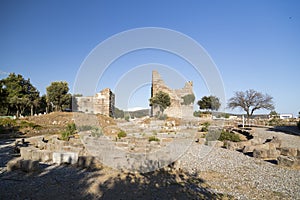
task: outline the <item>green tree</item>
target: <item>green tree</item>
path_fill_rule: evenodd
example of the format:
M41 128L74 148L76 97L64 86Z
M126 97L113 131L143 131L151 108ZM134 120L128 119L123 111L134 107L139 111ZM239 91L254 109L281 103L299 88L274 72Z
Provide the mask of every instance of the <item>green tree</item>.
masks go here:
M236 108L240 108L244 110L245 111L247 115L248 122L249 124L249 117L253 115L254 111L261 109L274 110L274 104L271 96L267 94L263 94L252 89L251 89L244 92L242 91L235 92L234 97L230 98L228 103L228 107L232 109Z
M15 73L11 73L8 77L2 80L4 84L1 86L6 89L5 90L7 95L7 114L15 114L18 118L20 114L23 114L26 108L30 108L30 106L33 110L34 104L34 103L39 97L39 93L37 89L30 83L30 79L26 80L21 76L23 75L16 75Z
M184 105L189 105L193 103L194 103L195 99L195 98L194 94L188 94L182 97L183 101L184 102L180 104Z
M159 108L163 115L164 110L171 105L171 102L169 94L165 93L166 92L159 91L159 92L155 94L152 98L149 99L150 103L150 106L155 106L153 107L159 106Z
M114 112L114 117L117 118L124 118L124 111L120 109L119 110L116 106Z
M46 88L47 92L47 100L50 105L55 108L55 111L62 111L63 107L70 107L72 97L71 94L68 93L69 91L68 83L64 81L59 81L55 82L52 82L51 85Z
M0 115L6 115L7 113L8 108L7 107L8 103L7 100L8 102L7 95L8 97L7 90L7 89L3 80L0 80Z
M216 111L220 108L221 104L218 97L214 96L204 96L196 103L198 104L200 109L205 110L212 110L210 111L214 110Z

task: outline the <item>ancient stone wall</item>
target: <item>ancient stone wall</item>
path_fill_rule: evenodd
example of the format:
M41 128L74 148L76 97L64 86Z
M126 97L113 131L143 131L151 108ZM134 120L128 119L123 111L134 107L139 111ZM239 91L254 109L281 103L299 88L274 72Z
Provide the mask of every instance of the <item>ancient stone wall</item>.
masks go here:
M193 85L192 81L186 82L185 86L181 89L170 89L164 82L160 75L157 71L153 71L152 74L152 80L151 97L156 96L154 95L160 91L167 93L168 94L169 94L171 101L171 105L167 108L165 109L164 114L165 114L170 117L176 117L180 118L193 117L193 103L186 105L183 104L183 97L187 95L194 95L193 90ZM151 106L151 115L154 116L158 114L159 112L159 107L155 106Z
M107 88L98 93L97 93L93 96L79 97L75 97L73 105L73 110L86 113L101 114L112 117L114 114L115 100L115 96L109 88Z

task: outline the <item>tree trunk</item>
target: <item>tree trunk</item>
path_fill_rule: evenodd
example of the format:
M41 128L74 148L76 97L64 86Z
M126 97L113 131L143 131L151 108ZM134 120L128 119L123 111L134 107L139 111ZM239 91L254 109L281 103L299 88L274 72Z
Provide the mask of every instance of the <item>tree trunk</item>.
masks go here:
M31 116L33 116L33 105L31 105Z

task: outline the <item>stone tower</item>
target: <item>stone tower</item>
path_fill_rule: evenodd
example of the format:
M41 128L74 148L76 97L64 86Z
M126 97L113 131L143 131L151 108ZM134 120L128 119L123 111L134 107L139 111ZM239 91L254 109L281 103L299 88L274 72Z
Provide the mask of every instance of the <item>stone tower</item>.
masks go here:
M184 87L180 89L171 89L166 85L158 72L154 70L152 73L152 82L151 93L151 97L156 96L154 95L160 91L167 93L168 94L169 94L171 101L171 105L165 109L164 114L165 114L170 117L184 118L189 117L193 117L193 102L187 105L184 102L184 97L188 95L194 95L193 90L193 85L192 81L190 81L186 82ZM151 110L151 115L154 116L158 114L159 112L159 108L152 105Z

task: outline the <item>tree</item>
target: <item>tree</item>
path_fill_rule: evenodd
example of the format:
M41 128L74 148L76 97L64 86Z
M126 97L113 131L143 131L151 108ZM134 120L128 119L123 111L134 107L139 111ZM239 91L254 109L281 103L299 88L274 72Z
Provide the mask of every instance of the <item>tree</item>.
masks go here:
M68 93L69 91L68 83L64 81L58 81L56 82L52 82L51 85L46 88L47 92L47 100L51 105L55 107L55 111L62 111L64 105L65 106L69 106L70 108L71 98L72 100L71 94Z
M7 90L5 84L3 80L0 80L0 115L5 115L7 112L7 95L8 97Z
M184 105L191 105L193 102L194 104L195 98L194 94L188 94L182 97L183 101L181 104Z
M269 114L270 117L274 118L278 118L279 117L278 113L274 110L272 110Z
M165 93L166 92L159 91L159 92L155 94L152 98L149 99L150 103L150 106L155 106L153 107L159 106L159 108L163 115L164 110L169 106L171 105L171 102L169 94Z
M26 80L21 76L23 75L16 75L15 73L11 73L8 77L2 80L2 90L6 89L5 90L7 102L7 114L16 114L17 118L19 115L24 113L25 109L32 105L33 105L31 108L33 109L34 104L33 102L37 100L39 97L39 93L37 89L30 83L30 79Z
M218 97L214 96L205 96L201 98L202 99L197 102L197 105L198 103L200 109L211 110L211 111L213 110L217 111L220 108L221 104Z
M241 91L235 92L235 95L231 98L230 98L228 103L228 107L232 109L236 108L240 108L244 110L245 111L247 115L248 122L249 124L249 117L253 115L254 111L261 109L274 110L274 104L271 96L267 94L263 94L252 89L250 89L245 92Z

